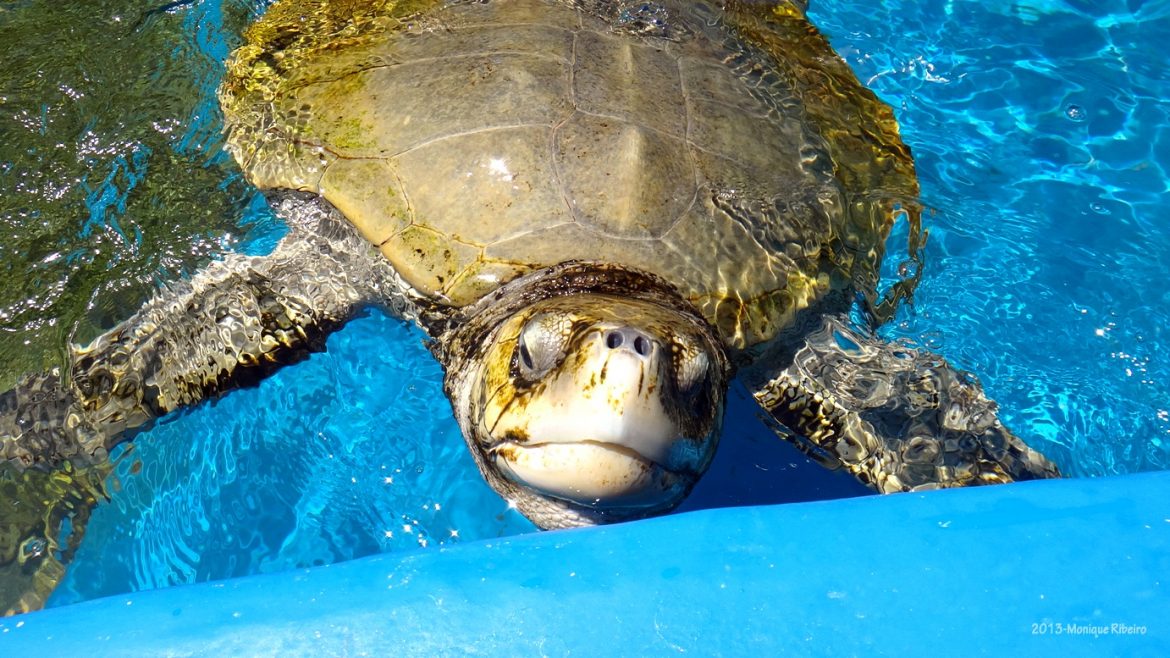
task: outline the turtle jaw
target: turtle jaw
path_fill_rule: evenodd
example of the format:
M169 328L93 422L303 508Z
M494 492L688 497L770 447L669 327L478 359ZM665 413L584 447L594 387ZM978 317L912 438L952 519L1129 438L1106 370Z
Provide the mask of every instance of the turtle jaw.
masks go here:
M492 449L493 464L506 479L545 495L594 507L600 510L627 510L650 509L662 506L663 502L682 498L689 488L688 478L672 472L619 445L588 441L582 441L570 444L547 444L525 445L507 442Z

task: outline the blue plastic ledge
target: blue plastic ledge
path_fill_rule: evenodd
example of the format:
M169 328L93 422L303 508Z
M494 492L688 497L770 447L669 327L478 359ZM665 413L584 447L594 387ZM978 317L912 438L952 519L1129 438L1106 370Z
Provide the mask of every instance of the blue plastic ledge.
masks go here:
M743 655L1170 655L1170 472L1107 478L1058 481L766 507L702 511L618 526L530 535L441 549L379 556L326 567L121 596L0 620L0 656L154 655L191 656L395 655Z

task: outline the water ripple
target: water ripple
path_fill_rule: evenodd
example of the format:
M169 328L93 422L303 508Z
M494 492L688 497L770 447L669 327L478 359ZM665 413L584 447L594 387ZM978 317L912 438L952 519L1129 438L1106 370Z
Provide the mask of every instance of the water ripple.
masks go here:
M932 209L926 271L913 308L886 330L892 338L930 336L945 356L981 375L1010 425L1075 475L1099 475L1170 468L1166 403L1170 396L1164 327L1170 326L1170 215L1170 137L1167 133L1170 91L1164 72L1163 44L1170 38L1170 16L1164 3L1100 2L884 3L878 14L841 1L813 3L814 16L862 77L897 108L904 136L916 155L925 203Z
M894 107L917 160L932 235L917 301L885 328L887 336L924 345L979 375L1009 425L1075 476L1170 468L1170 329L1170 185L1170 84L1165 79L1164 46L1170 39L1168 3L1013 0L867 3L823 0L813 3L814 18L861 77ZM214 92L224 57L265 2L193 0L155 11L158 3L106 0L55 5L50 18L22 24L16 8L0 19L0 38L25 44L0 75L0 249L0 350L5 377L53 362L68 331L78 324L100 330L137 307L159 279L174 278L233 247L263 254L283 231L223 154ZM381 551L424 547L532 529L486 488L465 450L440 387L440 374L415 331L375 312L330 339L329 350L252 388L160 424L123 453L110 483L112 501L96 510L85 541L53 602L60 604L110 593L326 563ZM771 501L828 494L801 475L796 461L767 467L753 457L775 440L753 417L744 391L736 389L729 412L727 445L742 452L721 479L705 478L727 505L758 500L760 485L747 492L745 473L783 490ZM89 78L76 78L78 57L87 62ZM898 258L883 270L894 279Z

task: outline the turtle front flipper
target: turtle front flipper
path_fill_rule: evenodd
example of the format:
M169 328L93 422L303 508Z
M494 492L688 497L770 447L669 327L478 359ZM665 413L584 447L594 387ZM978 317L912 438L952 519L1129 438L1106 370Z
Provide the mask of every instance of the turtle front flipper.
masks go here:
M73 348L67 373L27 375L15 389L0 395L0 463L51 470L66 460L82 463L104 462L108 450L161 416L243 386L254 384L277 369L323 348L325 338L351 318L361 307L373 303L394 304L399 315L409 315L389 265L328 203L312 195L280 192L271 199L276 210L289 222L290 230L269 255L256 257L234 254L207 266L191 278L162 289L134 315L82 348Z
M109 451L166 414L252 383L324 346L325 338L366 304L379 303L402 306L406 303L385 260L327 203L309 195L282 193L271 199L275 208L288 222L291 230L268 256L255 257L233 254L202 269L190 279L163 289L130 318L82 348L74 348L66 372L25 375L14 389L0 394L0 613L22 611L41 605L62 574L91 509L103 495L102 482L110 470ZM60 547L62 530L72 530L66 546Z
M65 567L80 543L92 508L105 496L104 481L113 466L105 458L104 442L85 422L73 393L61 385L56 375L45 373L23 377L14 389L0 393L0 616L40 609L65 573ZM51 468L36 467L51 463Z
M65 573L65 568L78 548L93 509L100 500L106 498L105 480L114 467L111 462L75 465L67 460L53 470L23 469L10 462L0 462L0 617L41 609Z
M986 398L979 383L935 354L884 342L851 329L842 317L826 317L818 330L809 334L788 368L753 388L756 400L792 433L789 437L807 454L829 467L842 466L878 492L888 493L1061 477L1056 465L1010 432L999 420L995 403Z
M269 200L291 229L269 255L254 257L234 253L201 269L196 275L159 292L134 316L73 353L69 383L91 425L105 438L108 448L152 420L239 387L255 384L276 370L324 348L325 339L364 306L396 299L391 267L332 206L314 195L280 192Z

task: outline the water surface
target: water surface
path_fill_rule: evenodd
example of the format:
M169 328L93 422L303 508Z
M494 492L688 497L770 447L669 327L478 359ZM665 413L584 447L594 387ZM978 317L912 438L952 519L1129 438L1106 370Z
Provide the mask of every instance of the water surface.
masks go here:
M1073 475L1093 476L1170 467L1170 368L1166 363L1170 270L1170 83L1164 82L1170 6L1159 2L871 2L814 0L812 16L861 78L893 106L917 161L931 234L916 302L882 330L887 337L912 340L979 374L1010 427ZM86 339L132 313L160 282L184 275L230 249L265 250L281 230L223 152L214 91L226 55L266 2L195 0L171 3L106 0L86 3L0 2L0 43L6 44L0 89L0 385L7 386L23 371L60 364L68 336ZM167 421L137 439L107 482L111 501L97 509L84 542L53 602L59 604L112 593L337 561L386 550L430 550L444 544L531 530L531 526L481 483L439 388L441 373L421 345L422 333L373 311L331 338L327 350L253 388ZM685 508L825 498L863 493L851 480L812 466L760 424L742 390L735 389L718 462Z

